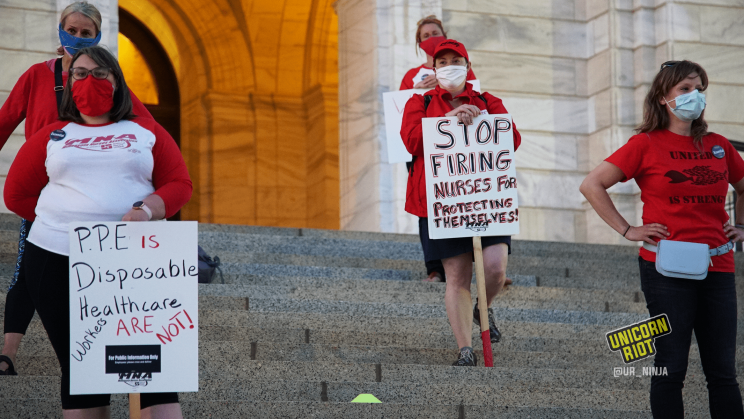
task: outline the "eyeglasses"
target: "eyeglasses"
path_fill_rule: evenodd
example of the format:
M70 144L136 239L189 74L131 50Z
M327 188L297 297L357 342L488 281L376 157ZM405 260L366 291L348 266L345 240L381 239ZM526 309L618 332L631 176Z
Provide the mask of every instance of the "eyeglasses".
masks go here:
M671 67L679 63L681 61L667 61L662 64L660 68L660 71L668 67Z
M105 67L97 67L91 70L85 68L81 68L71 68L70 72L75 80L83 80L88 77L89 74L98 79L106 79L110 73L110 69Z

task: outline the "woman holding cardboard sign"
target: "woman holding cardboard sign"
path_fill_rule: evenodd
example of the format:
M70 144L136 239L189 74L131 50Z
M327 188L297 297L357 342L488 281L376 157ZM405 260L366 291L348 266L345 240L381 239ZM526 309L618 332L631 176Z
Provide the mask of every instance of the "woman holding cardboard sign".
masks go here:
M479 322L478 311L471 308L470 288L472 275L473 243L470 238L431 240L428 233L427 206L423 157L424 153L422 118L449 116L458 118L461 123L472 124L473 119L481 114L504 114L508 112L500 100L492 95L473 91L472 85L466 82L466 77L471 65L464 45L454 40L445 40L437 46L433 54L434 68L438 85L424 95L414 95L406 104L401 132L401 136L408 150L414 157L407 188L406 211L418 217L426 260L442 259L447 277L445 303L450 323L460 350L458 360L452 365L473 366L477 363L472 347L472 321ZM512 239L508 236L482 237L486 277L487 299L489 306L504 284L507 261ZM500 332L496 326L493 311L489 309L489 326L492 343L500 340ZM521 136L514 126L514 141L515 149L519 147Z
M68 76L68 69L73 56L80 47L97 45L101 38L101 15L96 7L84 1L70 3L61 13L58 30L60 45L56 53L62 57L32 65L19 79L0 110L0 149L4 146L17 126L25 119L25 135L26 141L40 129L58 120L58 109L62 96L62 88ZM4 324L4 342L0 359L0 375L17 375L13 364L22 339L34 314L33 304L30 300L23 279L23 251L27 234L31 226L30 220L22 220L20 229L19 248L15 272L6 296ZM131 93L135 115L152 118L144 105Z
M669 61L662 65L645 99L643 121L629 141L592 171L582 183L580 190L605 222L627 240L644 243L639 256L641 284L650 316L667 314L671 333L655 340L655 366L662 374L651 377L650 402L654 418L684 418L682 394L693 330L696 337L709 393L711 417L716 418L744 418L741 395L736 378L737 305L732 244L744 240L744 160L724 136L708 132L703 112L706 105L704 92L708 86L707 74L701 66L689 61ZM625 220L617 210L607 192L611 186L634 178L641 191L643 226L634 226ZM730 183L738 194L735 226L725 208L725 200Z
M115 58L103 47L82 48L71 60L70 76L66 84L60 110L60 121L41 129L23 145L9 171L4 190L5 203L10 210L34 223L28 237L25 256L26 280L31 298L53 346L62 370L61 391L64 418L109 418L110 395L70 395L69 258L68 224L73 221L138 221L159 220L174 214L190 199L192 186L184 161L173 138L154 120L135 117L132 113L132 101L121 70ZM180 418L181 414L176 393L143 393L141 397L142 416L154 418Z

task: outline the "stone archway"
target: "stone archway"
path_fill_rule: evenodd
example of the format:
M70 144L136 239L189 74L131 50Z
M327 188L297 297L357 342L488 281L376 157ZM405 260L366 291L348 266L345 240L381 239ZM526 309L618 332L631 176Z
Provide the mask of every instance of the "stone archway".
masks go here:
M270 3L255 1L217 0L206 2L191 0L119 0L119 6L142 23L159 41L173 66L180 92L181 124L181 147L195 186L195 195L183 211L183 218L211 222L299 227L339 228L338 199L337 21L329 0L316 0L300 3L283 0Z

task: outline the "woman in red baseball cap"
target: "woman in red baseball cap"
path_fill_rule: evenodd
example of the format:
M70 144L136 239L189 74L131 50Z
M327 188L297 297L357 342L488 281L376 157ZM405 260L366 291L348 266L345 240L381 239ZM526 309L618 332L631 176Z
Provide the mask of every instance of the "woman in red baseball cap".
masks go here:
M399 90L418 89L433 89L437 84L433 68L433 57L436 47L443 41L447 39L447 35L440 20L434 15L430 15L420 20L417 24L416 38L417 52L419 47L426 54L427 62L408 71L403 78ZM475 80L476 78L472 70L470 68L467 75L467 80Z
M451 326L460 349L458 360L452 365L461 366L475 366L477 362L472 347L472 322L479 322L477 307L471 309L472 304L470 290L472 274L473 251L472 240L468 238L429 240L427 204L423 158L424 154L422 119L429 117L455 116L464 124L472 124L473 119L482 113L493 114L508 114L500 99L488 93L477 93L466 80L471 65L465 45L455 40L444 40L434 50L432 56L436 79L438 84L424 95L415 95L406 103L401 130L401 137L407 149L413 156L413 163L408 180L405 210L419 217L419 226L426 260L442 259L447 279L445 295L445 304ZM511 236L482 237L488 306L503 287L506 278L505 274L511 243ZM495 324L492 309L489 309L489 326L492 342L499 342L501 334ZM514 125L514 145L516 150L521 142L521 136ZM426 96L430 98L427 104Z

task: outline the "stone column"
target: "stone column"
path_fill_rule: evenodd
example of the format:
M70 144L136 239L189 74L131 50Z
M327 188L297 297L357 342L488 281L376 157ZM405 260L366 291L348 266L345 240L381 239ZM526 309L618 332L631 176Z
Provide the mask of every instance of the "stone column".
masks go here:
M57 14L55 0L9 0L0 3L0 31L3 35L0 39L0 106L2 106L21 75L32 65L55 57L54 51L59 44L56 28ZM24 131L24 123L22 122L0 150L0 189L2 189L10 165L21 146L25 142ZM0 212L9 212L2 201L0 200Z
M425 59L415 54L415 39L416 21L429 14L441 15L441 0L339 0L336 4L339 21L339 150L341 201L340 209L341 229L417 233L416 218L403 211L407 174L404 164L388 164L382 99L382 92L397 90L406 71L421 64Z

